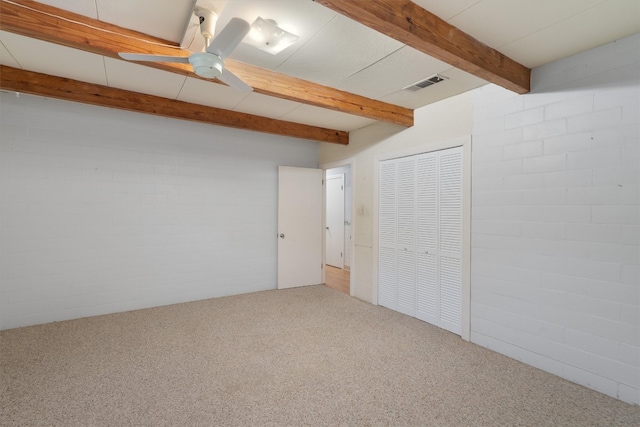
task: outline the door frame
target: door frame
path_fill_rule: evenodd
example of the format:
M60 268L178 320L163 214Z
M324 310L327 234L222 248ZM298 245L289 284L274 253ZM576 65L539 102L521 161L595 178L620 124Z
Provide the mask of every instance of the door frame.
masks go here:
M373 223L373 243L372 300L373 304L378 305L378 299L379 223L378 211L379 207L379 162L386 160L432 152L457 147L462 147L463 155L463 178L462 247L462 289L461 338L470 342L470 313L471 291L470 279L471 259L471 144L472 140L471 136L462 137L407 149L388 152L374 156L373 179L374 186L372 219Z
M355 158L352 158L326 163L319 164L319 168L324 170L324 174L325 184L327 179L326 170L346 166L350 166L350 171L351 175L350 179L351 191L351 199L345 203L350 203L352 215L351 222L351 235L352 237L350 243L350 286L349 295L353 297L354 295L354 278L356 269L355 244L354 231L357 220L355 213L355 198L356 191L353 178L355 175L355 169L356 165ZM323 227L326 227L326 186L325 186L323 213ZM326 267L326 236L323 235L323 262ZM325 280L323 268L323 281Z
M344 269L345 249L345 240L344 225L345 210L346 206L344 198L346 191L346 177L344 173L343 174L327 176L325 170L325 215L327 215L325 218L325 222L328 223L328 217L327 213L328 211L327 207L328 207L327 203L329 191L329 182L333 180L337 180L341 181L343 199L342 204L342 219L341 227L342 225L341 253L340 257L341 259L342 269ZM329 251L326 249L327 247L326 243L328 239L327 236L327 232L328 228L325 223L325 264L328 264L327 260Z

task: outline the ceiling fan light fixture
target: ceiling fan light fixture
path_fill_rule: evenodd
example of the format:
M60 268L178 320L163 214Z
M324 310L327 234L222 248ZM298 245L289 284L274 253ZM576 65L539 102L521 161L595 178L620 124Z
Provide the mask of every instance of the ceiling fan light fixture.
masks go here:
M210 79L217 78L222 74L222 69L223 65L222 60L213 54L205 52L201 53L197 53L193 54L189 57L189 61L193 66L195 74L201 77Z
M259 49L269 53L275 55L296 42L300 37L293 34L279 27L274 20L257 17L255 21L251 25L251 30L244 42Z

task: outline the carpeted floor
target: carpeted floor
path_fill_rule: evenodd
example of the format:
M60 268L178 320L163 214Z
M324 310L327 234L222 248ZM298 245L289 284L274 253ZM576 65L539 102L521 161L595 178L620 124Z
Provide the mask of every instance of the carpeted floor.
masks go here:
M323 286L264 292L10 330L0 333L0 426L467 426L640 426L640 407L628 405L472 344L434 326L380 307L373 306Z

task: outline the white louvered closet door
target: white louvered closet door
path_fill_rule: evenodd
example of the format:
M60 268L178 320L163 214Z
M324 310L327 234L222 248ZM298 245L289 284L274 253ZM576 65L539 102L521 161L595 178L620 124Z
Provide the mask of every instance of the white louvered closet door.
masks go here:
M457 334L461 334L462 279L462 147L440 151L439 166L439 257L440 286L439 307L439 326Z
M416 313L416 257L415 253L416 219L416 156L398 159L397 164L397 242L398 300L397 311L415 317Z
M379 304L431 323L457 334L461 334L462 294L462 147L380 162L379 175Z
M417 310L416 317L433 324L438 325L438 308L439 290L438 279L439 275L437 262L438 240L438 176L437 172L438 158L438 152L418 156L417 163L417 295Z
M397 196L396 173L397 165L395 161L380 162L379 175L379 252L378 269L379 291L379 304L393 310L397 310L397 258L396 254L397 232Z

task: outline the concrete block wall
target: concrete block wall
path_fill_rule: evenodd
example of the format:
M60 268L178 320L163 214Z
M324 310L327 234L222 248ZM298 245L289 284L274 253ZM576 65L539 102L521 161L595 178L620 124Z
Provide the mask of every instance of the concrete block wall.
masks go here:
M479 89L474 99L472 157L472 270L471 341L627 402L640 405L640 34L532 70L532 93L520 96L492 85Z
M318 143L102 108L5 92L0 97L0 328L4 329L254 291L276 288L277 244L277 165L312 167L318 166Z

